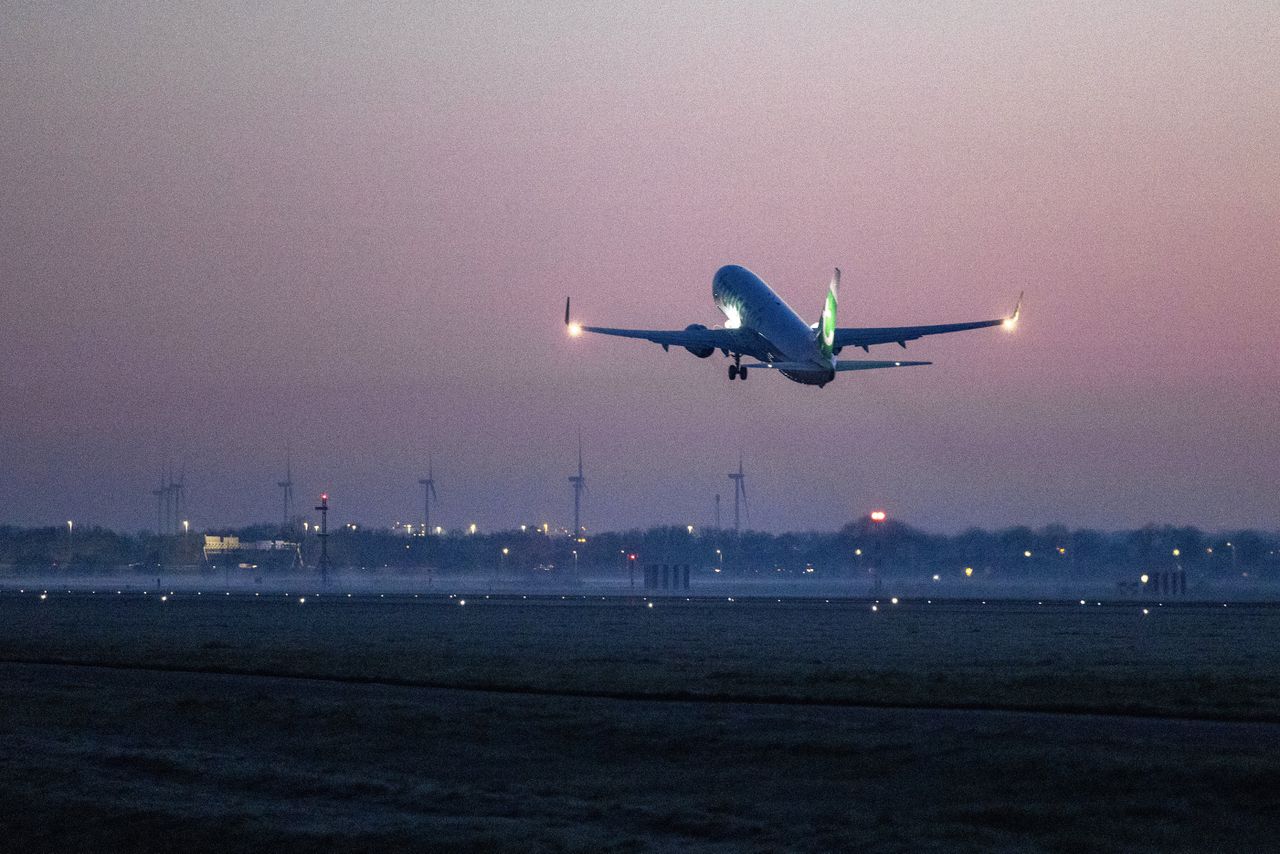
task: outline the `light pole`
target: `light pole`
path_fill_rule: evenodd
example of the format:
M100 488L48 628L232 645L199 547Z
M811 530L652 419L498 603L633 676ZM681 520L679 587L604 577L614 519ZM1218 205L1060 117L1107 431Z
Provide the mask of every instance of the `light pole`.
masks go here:
M328 586L329 560L327 549L327 517L329 496L326 491L320 495L321 504L314 508L321 513L321 529L319 535L321 546L321 553L318 568L320 573L321 585Z
M573 577L576 582L578 575L578 550L574 549L572 552L574 562L574 566Z
M723 557L722 550L718 547L715 551L717 558L717 565L716 572L721 573L723 569Z
M73 555L73 542L72 538L73 530L73 520L67 520L68 538L68 547L67 564L70 565Z
M505 575L505 560L509 552L509 548L504 546L501 550L500 565L500 575Z

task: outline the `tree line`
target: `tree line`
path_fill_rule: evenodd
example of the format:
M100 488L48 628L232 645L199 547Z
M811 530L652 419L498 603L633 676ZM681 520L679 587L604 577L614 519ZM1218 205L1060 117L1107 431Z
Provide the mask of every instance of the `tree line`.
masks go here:
M931 533L892 519L878 524L864 518L833 532L763 533L666 527L594 534L582 541L563 535L546 535L534 529L476 533L461 531L432 536L408 535L401 530L340 527L330 532L327 545L332 566L349 569L483 573L506 576L641 574L646 564L672 563L731 576L762 573L831 576L963 573L1032 577L1111 574L1118 570L1158 571L1177 567L1214 576L1252 575L1280 578L1280 533L1251 530L1209 533L1193 527L1153 526L1124 531L1015 527L992 531L975 528L956 534ZM208 569L220 560L252 559L252 552L205 559L203 534L236 535L244 542L283 539L299 543L303 564L315 567L321 544L314 531L266 524L179 535L129 534L98 527L0 527L0 570L51 569L73 573L129 569L147 573L156 567Z

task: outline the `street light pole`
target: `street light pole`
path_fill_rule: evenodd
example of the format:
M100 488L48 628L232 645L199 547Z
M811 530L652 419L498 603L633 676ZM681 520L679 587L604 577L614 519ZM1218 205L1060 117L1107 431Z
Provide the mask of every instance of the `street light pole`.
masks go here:
M321 503L314 510L321 512L321 530L319 535L321 546L321 552L318 568L320 573L321 585L328 586L329 559L327 549L327 517L329 496L326 491L320 495Z
M68 566L71 564L73 555L73 542L72 538L73 528L73 520L67 520L68 536L68 549L67 562Z

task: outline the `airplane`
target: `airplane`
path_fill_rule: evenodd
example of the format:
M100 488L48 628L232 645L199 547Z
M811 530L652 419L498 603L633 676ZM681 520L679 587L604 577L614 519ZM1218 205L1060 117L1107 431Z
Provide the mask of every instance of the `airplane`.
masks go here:
M647 340L661 345L665 352L672 346L682 347L698 358L709 358L717 349L734 361L728 368L728 378L746 380L750 368L775 370L794 382L823 387L843 372L930 365L927 361L876 360L841 360L837 357L845 347L858 347L869 354L871 346L895 343L906 349L906 342L927 336L999 326L1012 331L1021 316L1022 295L1010 316L991 320L924 326L888 327L837 327L835 323L841 270L835 268L819 323L807 325L760 277L741 265L725 265L713 275L712 298L726 319L723 328L711 328L695 323L682 330L635 330L583 325L571 319L569 297L565 305L565 327L572 338L588 333ZM742 364L743 355L759 361Z

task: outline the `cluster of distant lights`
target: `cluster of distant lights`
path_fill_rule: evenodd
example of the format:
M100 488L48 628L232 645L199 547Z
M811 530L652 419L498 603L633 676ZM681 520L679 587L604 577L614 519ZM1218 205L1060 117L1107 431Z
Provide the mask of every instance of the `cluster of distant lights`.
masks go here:
M611 598L617 600L633 601L637 598L630 593L611 596L580 594L558 596L560 601L607 601ZM299 595L289 592L268 594L265 598L259 590L252 593L255 599L268 599L276 598L295 599L299 605L306 604L309 598L317 599L321 597L320 593ZM444 601L454 601L459 607L465 607L468 601L464 594L428 594ZM680 597L665 597L653 598L645 596L639 599L646 609L654 609L656 602L668 602L677 601ZM178 597L177 591L169 589L168 593L157 591L156 599L164 604ZM1104 607L1104 601L1082 599L1078 599L1078 606ZM874 599L869 606L871 612L878 613L885 602L881 599ZM420 599L421 593L392 593L393 598L405 598ZM892 595L887 601L888 606L898 606L908 601ZM38 600L47 601L50 597L50 590L46 588L40 590L37 595ZM775 598L777 604L812 601L807 599L789 599ZM741 601L738 597L728 596L723 600L729 604L735 604ZM1150 606L1144 606L1139 609L1144 617L1150 615ZM708 597L702 597L699 602L710 603L718 600ZM66 589L67 595L84 595L83 591L78 594L73 589ZM115 589L114 595L124 595L126 591L122 589ZM361 601L371 598L373 594L361 594ZM141 596L150 596L151 590L141 590ZM934 605L933 599L925 599L923 604ZM490 600L493 594L483 594L483 600ZM385 600L387 593L379 593L377 598ZM514 598L514 594L498 594L505 598ZM694 602L693 597L682 597L685 602ZM345 599L353 599L353 593L346 592ZM20 588L18 592L24 595L28 592L26 588ZM1045 606L1045 600L1040 600L1035 603L1039 606ZM845 604L856 604L858 600L846 600ZM194 591L194 596L202 596L204 591ZM232 596L231 591L222 591L225 597ZM90 590L89 595L98 595L98 590ZM824 604L831 604L831 598L824 598ZM1228 609L1229 603L1223 602L1220 607ZM1058 601L1049 604L1064 605L1068 603ZM334 598L343 599L343 594L334 594ZM763 599L749 599L748 602L761 602ZM527 593L519 597L526 601L529 597ZM1156 607L1164 607L1165 602L1157 602ZM987 600L981 600L980 604L984 606L989 604ZM544 599L555 599L553 595L545 595ZM236 598L248 598L246 592ZM111 591L104 591L104 595L110 595ZM216 591L212 591L211 595L216 595ZM1123 603L1108 603L1118 605ZM915 604L920 604L918 599Z
M877 509L870 512L869 518L873 523L880 524L887 520L887 511ZM447 598L457 601L458 606L466 606L466 599L451 593ZM161 594L159 598L161 602L166 602L177 594L171 589L167 594ZM967 578L972 578L975 570L971 565L963 568L963 575ZM1138 578L1143 586L1151 582L1151 575L1144 573ZM622 551L628 561L633 563L637 558L637 554ZM654 609L654 601L644 596L642 600L648 609ZM476 523L471 523L467 529L468 534L475 535L478 529ZM869 608L873 612L879 612L880 600L876 599ZM723 554L721 549L716 549L717 565L723 562ZM549 525L544 523L536 529L545 534L549 533ZM503 546L500 553L504 558L510 555L510 547ZM1033 550L1027 549L1023 551L1023 558L1032 558L1034 554ZM43 601L48 599L48 589L40 591L39 599ZM1179 558L1182 554L1180 548L1174 548L1171 553L1174 558ZM1066 547L1057 547L1056 551L1059 556L1065 556L1067 551ZM941 575L935 572L931 577L932 582L941 582ZM899 597L890 597L890 605L897 606L900 602ZM816 570L811 566L805 566L804 574L813 574ZM298 604L306 604L307 596L297 596ZM863 554L863 549L855 547L854 554L860 558ZM73 529L74 524L73 520L67 520L69 534ZM691 536L695 530L693 525L687 525L686 530ZM436 534L444 534L444 529L437 525L434 530ZM414 525L405 524L406 533L412 533ZM1150 614L1149 607L1142 607L1141 612L1144 616ZM357 525L350 523L345 527L351 530L357 530ZM722 567L718 565L712 569L716 573L722 573ZM323 492L320 500L327 502L329 495ZM585 543L587 537L579 536L576 542ZM284 598L294 598L294 593L283 593ZM1081 599L1078 604L1083 607L1088 604L1087 600ZM1207 547L1206 554L1213 555L1213 547ZM737 601L734 597L726 597L729 604ZM528 525L521 525L520 530L525 533L528 529ZM183 520L184 531L189 529L189 523ZM1016 323L1016 315L1005 324ZM261 592L254 592L254 598L261 598ZM1226 547L1234 549L1232 542L1226 542ZM1104 604L1100 601L1095 601L1094 605L1099 607ZM124 590L116 590L116 595L123 595ZM202 596L204 591L195 591L196 596ZM141 595L148 596L150 591L143 590ZM574 598L588 599L595 597L582 596ZM231 596L230 591L224 591L224 596ZM347 593L346 598L351 599L353 594ZM379 594L379 598L386 598L384 593ZM22 594L26 593L25 588L18 591ZM320 594L316 593L312 598L319 598ZM415 599L419 598L419 594L412 594ZM932 600L928 599L925 604L932 604ZM1223 608L1228 607L1228 603L1222 603ZM96 595L97 591L93 590L90 595ZM67 594L73 594L72 590L68 589ZM606 596L600 596L601 601L605 600ZM684 601L693 601L691 596ZM634 598L625 594L623 598ZM1043 600L1036 603L1043 606ZM568 596L560 596L564 601ZM830 599L825 599L825 603L830 603ZM575 334L571 325L571 334ZM577 555L576 549L574 555L576 561ZM304 529L309 524L304 522ZM485 595L486 601L491 596ZM521 599L528 599L527 594ZM783 599L776 599L780 604ZM988 603L983 599L983 606ZM392 527L399 528L398 523ZM780 567L775 571L782 572ZM425 534L425 526L421 526ZM1162 601L1158 606L1163 607Z

